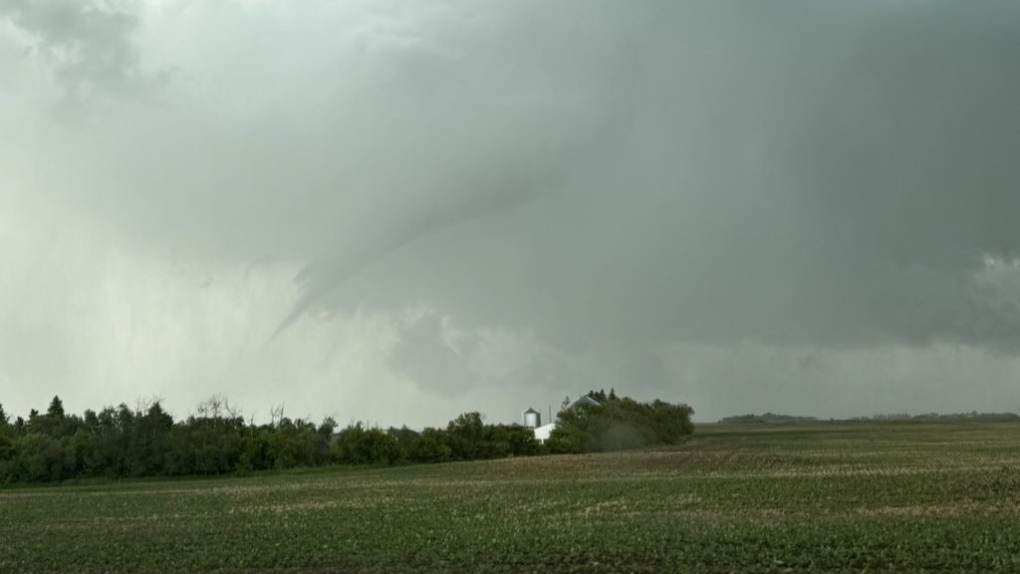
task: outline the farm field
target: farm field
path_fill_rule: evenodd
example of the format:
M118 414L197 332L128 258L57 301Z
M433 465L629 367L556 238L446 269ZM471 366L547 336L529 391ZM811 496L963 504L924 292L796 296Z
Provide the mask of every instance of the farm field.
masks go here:
M305 474L264 475L242 478L0 490L0 572L443 572L794 572L1019 571L1020 563L1020 425L1012 423L910 422L737 427L700 425L691 441L674 449L614 454L547 457L366 470L339 469Z

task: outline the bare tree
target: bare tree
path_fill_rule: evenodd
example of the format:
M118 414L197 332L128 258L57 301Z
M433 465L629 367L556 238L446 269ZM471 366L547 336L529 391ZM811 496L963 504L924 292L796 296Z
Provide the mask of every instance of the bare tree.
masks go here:
M243 409L239 406L230 404L229 400L224 397L223 401L223 405L224 409L231 419L243 418Z
M214 394L209 398L199 403L196 409L200 417L218 419L222 417L225 407L229 408L229 404L226 398L221 394Z
M280 421L282 421L284 413L284 404L279 404L281 405L276 405L270 408L271 423L271 427L275 428Z

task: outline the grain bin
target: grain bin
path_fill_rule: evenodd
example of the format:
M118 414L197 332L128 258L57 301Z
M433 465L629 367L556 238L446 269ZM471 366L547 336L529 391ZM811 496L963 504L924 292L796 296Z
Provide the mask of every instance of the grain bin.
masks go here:
M524 427L531 428L536 428L541 426L540 413L531 408L529 408L522 412L522 421Z

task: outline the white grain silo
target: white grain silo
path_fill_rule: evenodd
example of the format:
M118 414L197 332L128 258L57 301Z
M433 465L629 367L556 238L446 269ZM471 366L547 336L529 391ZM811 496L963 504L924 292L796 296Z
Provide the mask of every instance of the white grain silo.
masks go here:
M522 412L522 421L524 427L531 428L536 428L541 426L540 413L531 408L529 408Z

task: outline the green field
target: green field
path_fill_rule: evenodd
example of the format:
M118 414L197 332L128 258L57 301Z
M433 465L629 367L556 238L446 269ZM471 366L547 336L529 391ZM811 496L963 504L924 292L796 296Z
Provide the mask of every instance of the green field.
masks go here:
M700 426L691 441L674 449L617 454L546 457L367 470L343 470L198 481L152 482L0 490L0 572L240 572L256 570L303 572L383 572L436 571L479 572L648 572L967 571L1020 570L1020 424L967 422L741 427Z

